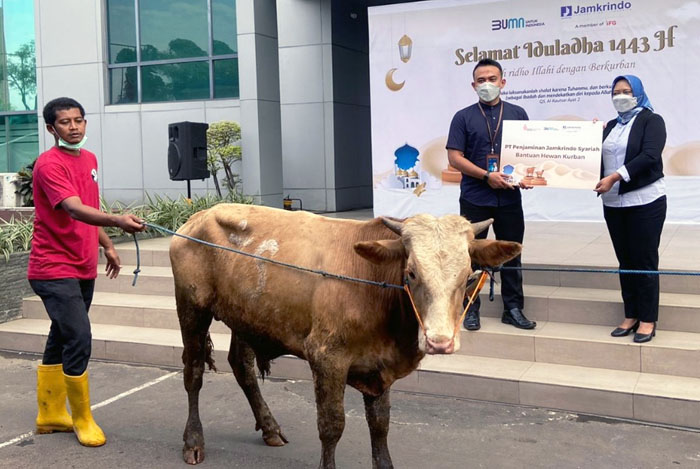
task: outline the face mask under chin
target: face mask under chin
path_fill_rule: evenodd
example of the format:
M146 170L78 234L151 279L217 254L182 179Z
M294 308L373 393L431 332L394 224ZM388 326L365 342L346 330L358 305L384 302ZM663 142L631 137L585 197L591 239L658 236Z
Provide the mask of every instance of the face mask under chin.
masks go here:
M66 149L73 150L78 150L84 146L87 140L87 136L84 136L82 140L80 142L73 144L67 142L61 138L59 136L58 141L58 146Z

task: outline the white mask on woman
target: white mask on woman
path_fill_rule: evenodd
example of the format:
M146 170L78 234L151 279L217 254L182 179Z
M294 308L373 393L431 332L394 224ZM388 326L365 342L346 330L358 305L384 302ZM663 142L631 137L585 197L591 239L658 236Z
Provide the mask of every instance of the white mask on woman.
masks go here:
M485 102L490 102L498 98L500 94L500 87L492 83L488 82L484 82L476 87L477 95L478 93L479 98Z
M614 107L618 113L623 113L629 111L633 109L637 106L637 98L633 96L622 94L613 96L612 101Z

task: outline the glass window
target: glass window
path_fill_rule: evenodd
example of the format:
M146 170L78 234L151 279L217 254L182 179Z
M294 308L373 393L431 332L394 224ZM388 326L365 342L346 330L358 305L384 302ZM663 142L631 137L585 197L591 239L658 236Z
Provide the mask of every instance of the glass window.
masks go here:
M33 3L21 0L2 0L0 4L2 19L2 41L0 45L0 52L2 59L0 74L0 111L27 111L36 109L36 67L35 56Z
M239 97L236 15L236 0L107 0L108 15L110 100L111 104L223 98Z
M217 98L239 97L238 63L238 59L228 59L226 60L218 60L214 61L214 97Z
M16 172L36 159L38 155L38 122L36 113L32 114L20 114L0 116L0 172Z
M209 98L209 83L208 62L188 62L184 63L147 66L142 67L142 102L164 101L205 99Z
M207 10L207 0L140 0L139 4L141 40L141 60L145 61L208 56L208 44L209 40Z
M109 70L110 84L111 93L110 102L114 104L138 103L137 76L137 67L125 67L123 68L114 68Z
M137 58L136 53L136 36L134 0L109 0L108 7L109 57L109 63L119 63L136 62Z
M227 0L212 0L212 16L213 38L213 55L237 54L237 37L236 14L236 8L235 1Z
M23 0L0 0L0 172L15 172L33 161L39 154L36 88L36 68L34 34L34 2Z
M6 143L8 158L8 166L9 172L15 172L19 170L36 159L38 155L38 120L36 114L22 114L18 115L9 115L5 116L5 125L3 130L6 137Z

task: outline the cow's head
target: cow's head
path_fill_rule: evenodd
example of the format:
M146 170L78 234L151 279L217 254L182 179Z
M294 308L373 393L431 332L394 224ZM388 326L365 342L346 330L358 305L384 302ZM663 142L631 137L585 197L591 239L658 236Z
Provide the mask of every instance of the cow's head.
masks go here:
M419 330L418 344L421 351L430 354L448 354L458 351L460 347L459 320L462 313L467 280L472 273L471 262L484 266L492 267L500 265L518 255L521 250L521 244L513 242L475 239L475 235L488 227L492 220L474 224L457 215L449 215L438 218L430 215L417 215L403 221L381 218L385 225L399 235L400 239L359 242L354 246L357 253L375 263L405 262L404 278L411 291L417 311L421 318L425 331Z

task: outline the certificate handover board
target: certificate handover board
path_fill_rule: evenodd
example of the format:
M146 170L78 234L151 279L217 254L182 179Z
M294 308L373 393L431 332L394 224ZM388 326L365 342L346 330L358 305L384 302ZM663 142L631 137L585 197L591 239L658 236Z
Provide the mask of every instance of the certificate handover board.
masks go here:
M534 186L593 190L600 179L603 122L581 121L535 121L507 120L503 122L500 170L504 173L513 177L514 184L520 181Z

